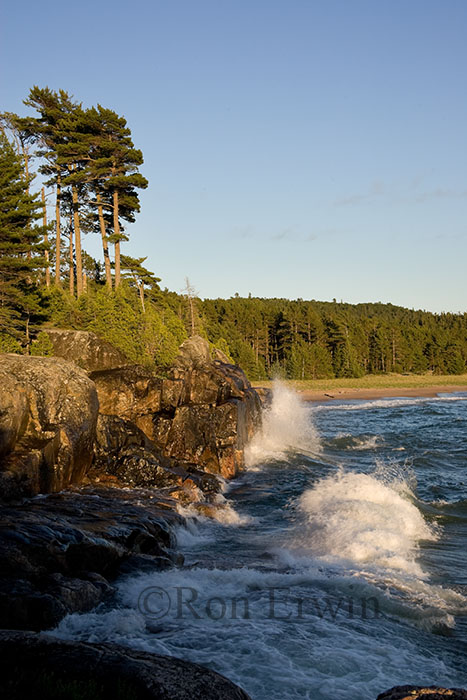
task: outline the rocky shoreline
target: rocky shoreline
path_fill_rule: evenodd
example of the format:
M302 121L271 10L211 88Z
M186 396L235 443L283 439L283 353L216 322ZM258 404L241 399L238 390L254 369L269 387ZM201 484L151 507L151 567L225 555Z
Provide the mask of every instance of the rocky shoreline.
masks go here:
M0 626L4 628L43 630L55 626L65 614L90 610L113 591L112 582L121 573L149 567L160 568L180 563L172 527L184 521L177 511L179 505L191 504L194 510L213 517L222 509L221 480L235 476L244 465L244 447L261 422L261 401L240 369L227 363L221 355L212 358L208 343L197 336L185 342L169 375L162 380L140 366L129 365L125 357L91 333L49 330L55 357L29 357L3 354L0 359L1 402L0 407L0 519Z
M165 659L114 648L60 642L39 633L54 628L67 613L88 611L114 594L114 581L122 574L181 565L184 559L177 551L175 529L185 521L178 511L180 505L190 504L194 510L214 518L222 508L222 480L234 477L244 466L244 447L261 422L261 401L241 370L219 353L212 358L208 343L197 336L184 343L169 376L160 379L141 366L130 365L120 352L91 333L55 330L48 331L54 350L54 357L0 356L0 625L4 630L0 640L3 662L9 655L3 649L20 655L22 668L29 653L43 660L50 672L60 673L72 663L80 672L67 675L67 682L83 681L90 654L98 661L99 674L88 677L89 683L104 678L107 698L112 668L119 666L119 677L139 678L135 697L192 698L191 689L199 686L200 697L248 698L245 693L217 674L177 659ZM14 689L15 680L2 672L3 697L23 697L26 688Z
M54 357L0 356L0 628L0 689L5 699L18 700L36 691L43 698L155 698L177 700L198 697L249 700L245 692L215 672L185 661L131 650L112 644L93 644L60 640L47 634L69 613L85 612L113 598L116 579L121 575L183 565L183 558L177 550L175 530L185 523L179 507L189 505L193 512L217 518L225 506L221 493L223 481L234 477L244 468L244 448L261 425L262 403L269 397L254 390L241 369L230 364L219 351L213 358L207 341L195 336L181 345L179 357L167 377L158 378L143 367L131 365L120 352L91 333L49 329ZM404 685L403 693L380 696L384 700L449 696L451 700L467 700L465 690L414 689Z

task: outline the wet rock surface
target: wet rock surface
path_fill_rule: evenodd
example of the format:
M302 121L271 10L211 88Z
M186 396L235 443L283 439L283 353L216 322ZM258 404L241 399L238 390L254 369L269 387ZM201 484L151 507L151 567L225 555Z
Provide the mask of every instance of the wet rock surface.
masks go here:
M0 631L0 689L2 696L11 700L21 700L34 692L46 700L50 697L77 697L73 692L81 691L80 697L91 697L95 700L113 700L126 697L132 700L192 700L199 697L208 700L249 700L249 696L237 686L219 674L196 664L169 657L142 652L112 644L94 644L60 640L49 635ZM59 688L63 688L63 695L56 695Z
M181 345L180 354L167 378L159 379L143 368L134 366L90 373L90 378L95 382L98 394L101 414L122 418L138 427L152 443L144 448L153 451L156 471L161 465L161 455L176 461L192 463L202 470L228 478L235 476L244 465L243 451L248 441L261 423L261 400L240 368L211 358L209 344L202 338L195 336ZM129 469L134 472L134 452L128 459Z
M90 610L113 591L112 582L119 574L143 566L161 569L181 562L175 550L176 543L172 528L183 521L174 511L174 502L156 492L132 491L104 488L84 488L32 499L20 505L0 507L0 627L37 630L53 627L69 612Z
M170 375L162 380L140 366L118 364L126 359L92 334L73 331L48 331L56 350L88 370L58 357L27 357L7 354L0 357L0 380L3 386L0 403L0 501L0 565L0 627L39 630L55 626L66 613L89 610L112 593L112 581L121 573L178 564L172 527L181 520L176 511L179 505L193 505L193 511L213 518L224 506L219 476L231 478L244 466L243 449L261 421L261 401L240 369L212 357L207 341L195 336L184 343Z
M467 700L467 690L458 688L445 688L437 686L418 686L404 685L402 686L396 686L378 695L377 700L463 700Z
M94 464L88 475L88 482L93 483L105 483L115 486L125 486L135 488L152 488L163 489L172 497L184 501L193 501L193 489L197 488L207 498L220 491L220 483L215 477L197 468L195 464L169 458L134 424L115 416L99 416L97 426Z

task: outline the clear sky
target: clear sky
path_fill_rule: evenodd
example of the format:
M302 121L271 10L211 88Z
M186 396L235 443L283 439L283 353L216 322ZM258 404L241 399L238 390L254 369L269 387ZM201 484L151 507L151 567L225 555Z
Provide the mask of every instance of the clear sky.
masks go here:
M467 0L158 0L57 2L58 0L31 1L2 8L0 48L2 110L27 113L22 103L32 84L67 90L86 106L99 102L125 116L145 160L142 171L151 184L142 195L142 209L124 252L148 258L146 265L162 278L161 285L180 292L186 276L202 297L228 297L234 294L358 302L380 301L436 311L467 311ZM99 238L87 235L84 246L92 254L99 255Z

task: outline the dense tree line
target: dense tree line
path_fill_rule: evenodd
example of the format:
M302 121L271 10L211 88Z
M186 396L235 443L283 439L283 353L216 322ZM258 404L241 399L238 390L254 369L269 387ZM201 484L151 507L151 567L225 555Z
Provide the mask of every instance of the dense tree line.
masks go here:
M85 108L66 92L34 87L25 102L35 115L23 117L10 113L0 114L0 351L47 353L50 349L40 329L48 324L95 331L124 351L131 359L161 371L173 361L179 344L190 334L200 333L244 368L252 379L280 376L297 379L355 376L371 373L404 372L462 373L467 369L467 315L436 314L380 304L355 305L284 299L234 298L201 301L187 278L184 294L160 290L158 278L144 266L145 258L134 258L121 252L121 243L128 240L127 226L140 209L138 190L149 184L138 170L143 161L142 152L135 147L125 119L104 106ZM82 247L82 232L94 232L101 239L103 264L93 259ZM48 222L46 198L52 196L55 218ZM43 181L34 193L34 168Z
M372 373L432 372L436 374L458 374L467 370L467 314L434 314L427 312L410 310L388 304L351 304L297 300L249 298L234 297L228 300L217 299L202 301L202 312L207 333L213 341L225 339L235 360L245 367L252 378L264 378L276 375L297 379L356 376Z

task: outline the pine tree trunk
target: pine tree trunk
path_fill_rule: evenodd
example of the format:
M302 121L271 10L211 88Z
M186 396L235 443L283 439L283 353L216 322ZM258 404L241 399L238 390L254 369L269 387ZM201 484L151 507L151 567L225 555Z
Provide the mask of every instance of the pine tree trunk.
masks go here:
M144 291L144 287L142 283L140 281L138 284L139 290L139 294L143 313L145 313L145 308Z
M61 179L59 174L57 178L56 201L56 244L55 267L55 284L58 288L61 284L60 277L60 237L61 233L60 228L60 210L61 188Z
M104 219L102 202L100 193L97 193L98 212L100 228L102 240L103 252L105 269L106 281L106 285L109 290L112 290L112 284L111 267L110 258L107 239L106 236L105 221Z
M29 196L30 190L29 183L30 185L29 172L29 157L23 146L23 155L25 171L26 185L26 191ZM31 261L32 255L30 247L27 252L27 258ZM27 224L28 230L31 226L30 220Z
M77 297L79 298L83 292L83 281L82 258L80 226L78 206L78 194L76 185L72 185L72 193L73 215L75 239L76 274L77 288Z
M29 329L30 319L30 312L28 311L27 313L25 329L26 345L26 355L30 355L30 343L31 345Z
M115 247L115 288L117 289L120 284L120 242L119 238L120 234L119 219L119 214L118 191L114 188L113 195L113 212L114 234L116 236Z
M45 271L46 287L50 289L50 278L49 255L49 249L45 250L46 269ZM43 224L45 228L47 224L47 214L45 196L45 189L46 188L42 187L42 193L43 215ZM44 242L48 245L48 234L46 228L44 234Z
M69 290L72 297L74 296L74 271L73 248L73 229L72 216L70 216L70 224L69 247Z

